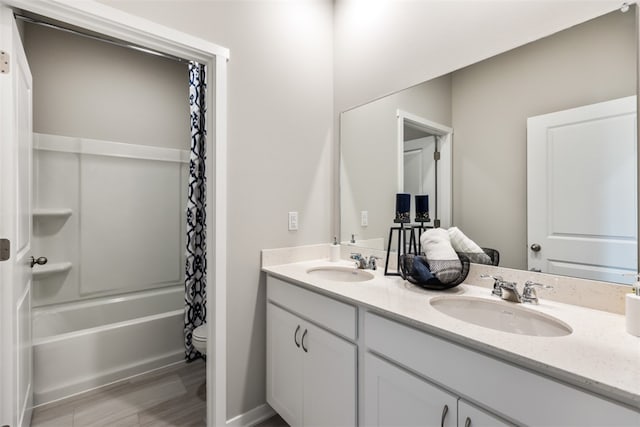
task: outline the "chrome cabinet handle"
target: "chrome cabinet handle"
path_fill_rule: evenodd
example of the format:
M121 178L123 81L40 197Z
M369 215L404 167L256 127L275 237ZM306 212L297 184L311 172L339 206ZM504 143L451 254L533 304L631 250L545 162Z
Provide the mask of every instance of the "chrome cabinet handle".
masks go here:
M467 417L465 421L465 427L471 427L472 422L471 421L470 417Z
M297 340L297 335L301 327L298 325L294 333L294 342L297 347L300 348L300 344Z
M445 421L446 416L448 412L448 405L445 404L443 408L442 414L441 417L441 427L444 427Z
M305 346L305 338L309 330L305 329L304 333L303 333L301 341L302 347L305 352L308 352L308 348L306 347Z
M30 267L33 268L35 264L40 265L45 265L48 261L49 260L45 257L41 257L37 258L37 259L32 256L30 258Z

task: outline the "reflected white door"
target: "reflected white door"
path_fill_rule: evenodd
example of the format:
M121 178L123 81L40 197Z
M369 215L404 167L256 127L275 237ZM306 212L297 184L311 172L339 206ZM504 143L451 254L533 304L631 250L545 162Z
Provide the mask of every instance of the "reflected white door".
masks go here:
M435 143L435 136L430 136L404 142L404 192L409 193L413 196L418 195L429 194L431 204L435 198L435 163L434 159ZM415 199L411 201L411 218L415 219Z
M10 259L0 262L0 400L1 406L0 425L30 426L32 399L31 295L31 281L32 277L30 264L32 228L31 216L32 160L32 79L12 11L5 7L0 7L0 49L8 55L8 67L0 76L0 238L10 240Z
M620 275L637 271L636 104L634 96L529 118L527 123L528 141L527 149L528 225L528 267L546 272L590 279L618 282L629 281Z

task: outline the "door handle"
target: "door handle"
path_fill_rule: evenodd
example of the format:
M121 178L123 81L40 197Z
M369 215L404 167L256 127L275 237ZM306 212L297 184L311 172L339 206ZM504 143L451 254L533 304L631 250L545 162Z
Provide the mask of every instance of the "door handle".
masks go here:
M48 261L49 260L45 257L41 257L37 258L37 259L32 256L30 258L30 267L33 268L35 264L40 265L45 265Z
M539 252L541 249L541 245L536 243L533 243L530 247L530 249L534 252Z
M301 343L302 347L304 351L304 352L308 352L308 348L306 347L305 346L305 338L308 332L308 331L306 328L302 336Z
M300 344L297 340L297 335L301 327L298 325L294 333L294 342L297 347L300 348Z
M441 417L441 427L444 427L445 423L446 416L448 412L448 405L445 404L443 408L443 409Z

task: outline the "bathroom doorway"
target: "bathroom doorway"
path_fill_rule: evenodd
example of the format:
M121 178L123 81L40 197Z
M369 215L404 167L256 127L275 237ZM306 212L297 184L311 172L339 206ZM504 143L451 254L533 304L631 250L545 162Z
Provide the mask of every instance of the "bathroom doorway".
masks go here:
M431 202L430 213L432 221L428 226L447 228L451 226L452 210L452 142L453 130L449 127L398 109L397 113L398 191L413 194L428 194ZM412 206L411 218L415 218L415 206Z
M208 114L208 122L215 125L207 148L213 155L209 157L208 165L210 184L216 186L215 200L212 191L208 210L210 235L224 239L224 231L216 234L212 231L224 225L226 218L219 213L224 203L218 203L225 198L226 181L218 179L225 174L225 168L218 165L225 162L225 113L224 102L226 82L226 49L207 43L194 47L190 38L174 33L174 40L169 42L162 35L162 29L145 22L139 22L127 15L101 5L64 6L58 5L34 5L29 2L11 1L13 6L63 22L69 22L77 27L94 29L98 26L113 37L116 32L120 39L129 40L143 47L149 47L183 55L203 62L213 71L208 83L213 92L208 97L209 104L219 106ZM218 319L224 319L224 307L219 309L223 301L214 294L224 291L224 268L216 268L225 261L223 256L209 254L209 264L215 272L215 276L209 278L209 283L219 285L211 288L210 320L215 318L212 335L217 339L224 338L224 322L218 323ZM3 369L2 374L3 384L14 384L15 365L4 362L13 360L21 366L29 366L29 359L21 360L20 355L25 354L24 349L30 350L30 336L17 337L4 334L2 338L3 348ZM2 423L14 425L29 425L29 405L19 405L15 400L16 391L5 387L2 394ZM213 392L224 388L224 384L216 384L208 380L208 388L212 391L207 394L208 422L211 426L224 418L224 394ZM209 367L206 377L210 380L223 369L224 347L220 346L217 353L210 350ZM56 208L37 213L58 224L69 216L67 209ZM25 403L30 399L31 385L18 383L17 395L24 391ZM3 279L3 292L6 284L6 264L0 266ZM49 149L61 141L48 141ZM3 316L10 315L15 310L3 311ZM3 139L2 146L14 143ZM20 354L15 343L17 338L20 343ZM56 225L48 225L43 228L56 229ZM4 15L12 12L3 6ZM209 247L215 248L212 236ZM216 375L222 382L225 375ZM212 342L209 338L210 348L214 348Z

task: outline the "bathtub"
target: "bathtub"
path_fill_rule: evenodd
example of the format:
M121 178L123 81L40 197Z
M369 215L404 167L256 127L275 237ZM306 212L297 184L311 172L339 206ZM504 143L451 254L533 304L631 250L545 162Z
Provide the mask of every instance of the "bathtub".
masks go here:
M120 296L35 308L33 314L34 401L34 405L40 405L122 379L184 360L183 328L184 308L184 292L181 286Z

